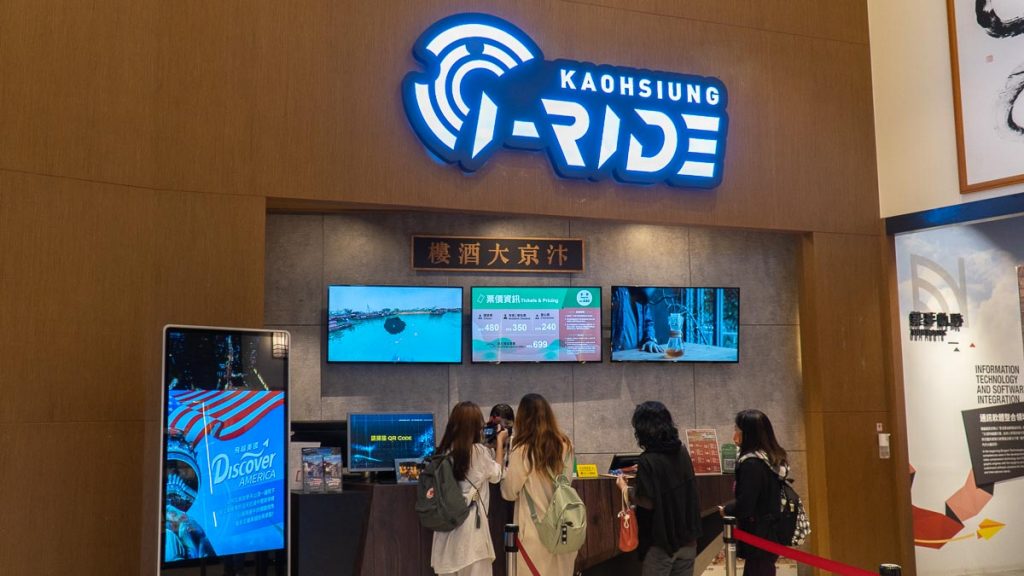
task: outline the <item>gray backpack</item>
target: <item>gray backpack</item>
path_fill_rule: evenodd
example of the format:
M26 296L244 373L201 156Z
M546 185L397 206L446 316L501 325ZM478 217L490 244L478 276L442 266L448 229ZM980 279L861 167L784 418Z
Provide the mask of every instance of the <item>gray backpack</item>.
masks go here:
M554 489L550 503L542 519L538 519L535 504L528 491L524 489L532 520L537 530L540 542L553 554L573 553L579 550L586 540L587 518L586 507L576 491L571 485L571 481L565 470L570 469L571 451L567 456L563 470L554 480Z
M448 454L431 456L420 475L417 491L417 498L415 509L424 528L440 532L452 531L464 522L472 510L473 505L467 503L454 473L452 458ZM478 507L476 520L478 528L480 523L480 512Z

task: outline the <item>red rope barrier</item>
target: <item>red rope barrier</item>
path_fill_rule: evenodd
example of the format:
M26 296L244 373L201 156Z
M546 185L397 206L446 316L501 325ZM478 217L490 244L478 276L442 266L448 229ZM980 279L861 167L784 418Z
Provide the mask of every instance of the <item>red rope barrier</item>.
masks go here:
M878 576L875 573L814 555L798 550L758 537L739 529L735 528L733 532L736 539L776 555L788 557L799 562L813 566L841 576Z
M516 546L521 554L524 560L532 574L532 576L541 576L526 551L517 533L515 539Z

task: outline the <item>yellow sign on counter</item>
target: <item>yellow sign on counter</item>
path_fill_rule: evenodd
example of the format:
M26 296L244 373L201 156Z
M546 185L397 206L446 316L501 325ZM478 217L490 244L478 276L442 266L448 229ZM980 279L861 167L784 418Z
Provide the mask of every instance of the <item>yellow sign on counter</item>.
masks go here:
M599 476L598 469L596 464L577 464L577 477L583 479L598 478Z

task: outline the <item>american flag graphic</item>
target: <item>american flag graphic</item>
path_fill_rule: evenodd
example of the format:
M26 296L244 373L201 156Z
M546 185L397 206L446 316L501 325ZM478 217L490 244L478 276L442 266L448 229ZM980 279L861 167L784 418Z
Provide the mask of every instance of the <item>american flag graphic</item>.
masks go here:
M207 435L220 440L229 440L242 435L255 425L268 413L284 404L284 393L280 391L248 391L201 390L197 391L170 391L168 401L168 428L182 430L186 439L194 447Z

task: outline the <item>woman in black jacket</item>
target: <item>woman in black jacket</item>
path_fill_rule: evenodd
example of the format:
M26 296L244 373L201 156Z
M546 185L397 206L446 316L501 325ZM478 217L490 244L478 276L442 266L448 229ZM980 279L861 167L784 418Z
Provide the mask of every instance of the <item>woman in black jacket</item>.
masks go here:
M735 472L735 501L724 508L725 515L736 517L738 527L747 532L769 540L773 539L773 523L780 511L780 477L785 477L788 466L785 450L780 447L775 437L771 422L765 414L758 410L745 410L738 413L735 420L734 442L740 447ZM777 573L775 563L778 556L740 542L738 546L738 556L745 559L744 576L773 576Z
M692 462L686 448L679 439L678 431L667 408L660 402L652 401L637 405L632 420L638 445L644 450L639 459L635 489L628 486L622 476L616 481L628 499L636 505L639 534L638 552L643 565L642 576L692 576L696 554L696 541L700 534L700 512Z

